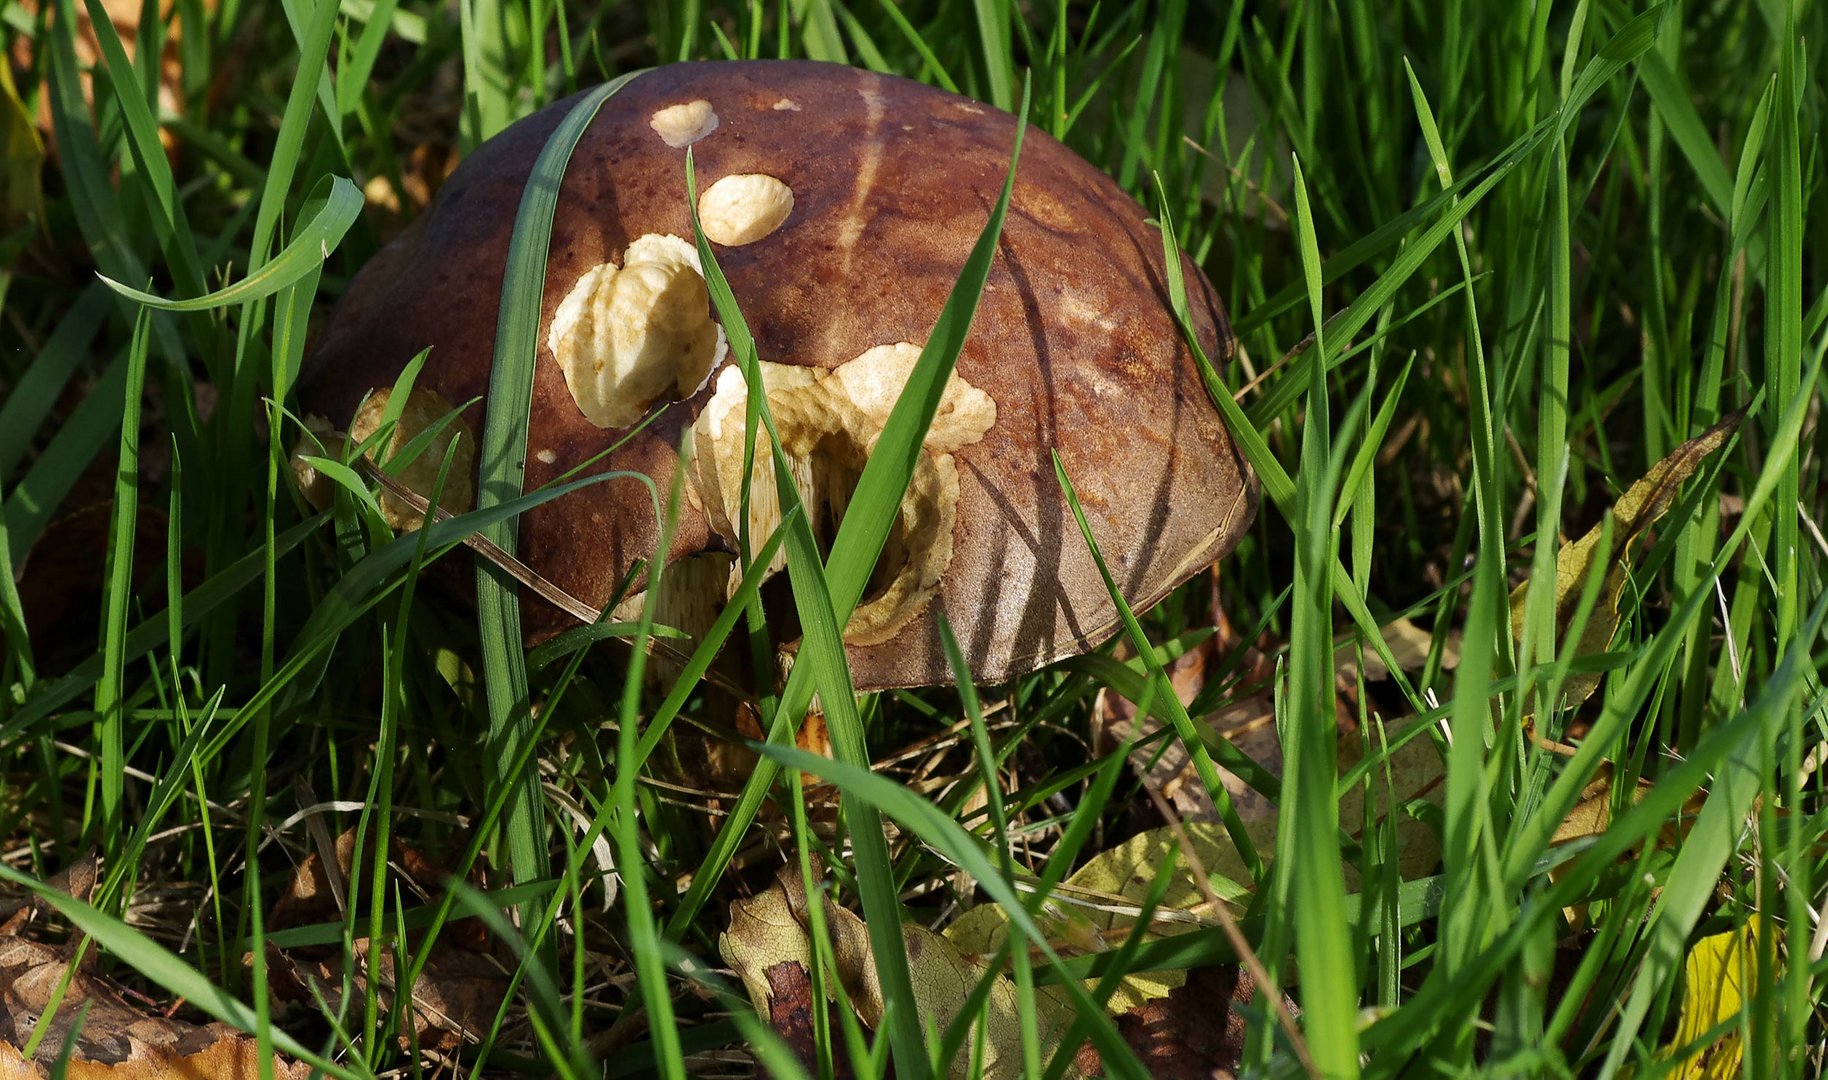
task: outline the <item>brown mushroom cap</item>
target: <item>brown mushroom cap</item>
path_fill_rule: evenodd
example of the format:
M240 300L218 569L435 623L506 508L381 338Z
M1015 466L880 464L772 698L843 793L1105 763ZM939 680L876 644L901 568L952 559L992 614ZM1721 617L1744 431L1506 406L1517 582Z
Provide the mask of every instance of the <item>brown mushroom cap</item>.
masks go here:
M699 369L731 366L696 322L703 294L661 239L691 237L683 147L693 146L705 228L771 373L766 382L790 452L807 462L802 491L837 514L897 385L880 386L925 340L1000 191L1016 130L1012 115L911 81L815 62L682 63L645 73L608 101L579 144L563 181L548 263L526 464L530 489L602 451L624 433L622 414L681 399L598 469L639 469L667 485L689 427L699 452L670 558L731 548L719 492L706 411L719 387L741 396L740 376ZM905 507L884 568L877 572L877 623L847 627L848 656L860 690L950 681L935 625L943 609L978 681L1002 680L1095 646L1118 629L1115 609L1056 483L1050 453L1058 448L1109 566L1130 603L1140 609L1231 550L1254 516L1257 485L1207 396L1167 304L1160 234L1114 182L1043 132L1029 131L996 261L914 485L932 505ZM417 384L457 403L487 395L504 260L519 200L534 159L571 104L568 100L517 123L466 159L415 226L374 258L351 285L305 377L305 405L345 426L370 388L385 387L421 348L433 349ZM658 537L647 490L634 481L609 480L533 510L521 521L521 557L567 592L598 606ZM663 269L624 274L623 303L655 314L647 359L595 350L618 318L602 283L633 263ZM1236 347L1219 300L1191 260L1182 259L1197 333L1216 363ZM562 341L575 378L637 388L588 417L550 345ZM525 614L530 638L563 629L569 617L536 603ZM619 363L636 373L614 384Z

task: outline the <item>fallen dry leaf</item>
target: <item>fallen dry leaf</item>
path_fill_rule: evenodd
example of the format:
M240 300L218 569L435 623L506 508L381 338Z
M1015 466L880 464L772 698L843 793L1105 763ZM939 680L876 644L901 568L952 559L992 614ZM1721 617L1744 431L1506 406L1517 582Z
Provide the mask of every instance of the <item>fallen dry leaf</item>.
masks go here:
M719 938L719 952L741 978L757 1011L776 1021L776 1028L796 1046L806 1042L796 1031L802 1016L810 1023L810 990L803 1003L794 997L794 966L803 978L813 962L806 894L797 866L784 867L771 889L732 904L729 928ZM986 957L968 957L946 937L912 924L902 927L914 987L923 1022L942 1030L959 1014L973 988L989 969ZM980 1033L975 1027L949 1071L949 1076L1019 1077L1022 1070L1020 1007L1015 985L1006 975L993 975L982 1025L981 1072L970 1071ZM821 897L838 979L859 1020L876 1028L883 1014L883 1001L865 924L857 915ZM1072 1010L1057 990L1040 989L1035 995L1043 1054L1059 1044Z
M1619 601L1629 575L1632 550L1637 540L1672 507L1681 486L1707 457L1719 450L1736 430L1745 413L1737 410L1698 436L1678 446L1621 495L1611 510L1613 562L1602 584L1599 597L1579 642L1579 656L1605 652L1620 625ZM1578 540L1564 545L1556 555L1555 618L1559 633L1566 633L1577 608L1606 524L1602 520ZM1564 701L1571 706L1586 700L1600 684L1599 673L1571 673L1563 684ZM1511 623L1514 636L1521 638L1525 622L1529 584L1526 580L1511 594Z
M1164 997L1140 1005L1116 1017L1119 1032L1150 1075L1158 1080L1217 1080L1231 1077L1241 1062L1247 1022L1236 1006L1248 1006L1257 989L1249 974L1230 964L1191 971L1185 984ZM1077 1063L1086 1076L1105 1075L1094 1049L1089 1044L1080 1050Z
M1165 666L1171 686L1183 706L1191 705L1204 688L1209 672L1229 650L1245 650L1243 684L1258 688L1195 721L1205 725L1273 773L1280 775L1280 753L1270 684L1275 668L1261 650L1232 633L1215 596L1214 613L1220 631L1174 658ZM1132 770L1165 799L1183 820L1215 820L1218 814L1181 741L1172 738L1135 749L1129 758ZM1146 738L1162 729L1164 722L1154 715L1137 716L1135 704L1107 689L1098 698L1094 737L1100 750L1109 751L1129 740ZM1275 805L1236 774L1220 766L1218 774L1240 817L1247 821L1274 817Z
M73 945L43 942L24 936L38 908L25 904L0 927L0 1080L38 1080L59 1074L74 1080L248 1080L261 1075L258 1041L220 1023L199 1025L164 1014L146 999L128 993L95 971L95 949L85 950L83 961L77 964ZM65 878L73 895L86 894L95 882L95 864L91 857L73 865ZM307 1066L275 1056L270 1063L273 1077L302 1080L311 1073ZM29 1058L24 1052L40 1022L60 993L60 999Z
M1167 666L1170 683L1182 705L1191 705L1205 688L1208 671L1219 666L1222 657L1237 650L1244 653L1240 685L1256 688L1195 720L1248 756L1272 776L1282 776L1282 754L1275 714L1274 665L1267 654L1278 646L1267 638L1251 644L1235 634L1215 599L1213 610L1219 632L1173 659ZM1166 799L1183 821L1215 821L1220 817L1179 739L1169 738L1132 751L1131 768ZM1342 770L1362 759L1363 744L1357 732L1358 650L1343 645L1336 654L1338 753ZM1100 695L1098 709L1098 744L1107 752L1130 738L1143 738L1160 731L1164 723L1153 715L1137 718L1134 704L1107 690ZM1439 757L1417 748L1400 752L1393 761L1396 791L1404 802L1418 797L1439 801ZM1401 617L1381 629L1395 659L1404 670L1419 670L1425 663L1435 635ZM1219 776L1240 818L1247 822L1274 819L1278 811L1274 803L1236 774L1220 766ZM1348 793L1342 800L1342 820L1353 835L1359 833L1362 793ZM1373 651L1365 649L1365 681L1388 679L1389 671ZM1450 630L1443 648L1443 668L1458 666L1459 633ZM1402 826L1411 839L1433 843L1412 820ZM1417 850L1411 862L1432 864L1433 847ZM1427 872L1422 865L1413 876Z
M1611 762L1604 762L1582 792L1576 806L1552 834L1551 844L1560 845L1600 835L1611 825L1615 798L1614 768ZM1665 824L1658 834L1657 843L1665 845L1677 843L1687 832L1707 795L1706 789L1697 789L1686 801L1677 821ZM1587 904L1564 907L1564 914L1571 926L1580 927L1587 924ZM1654 787L1651 781L1639 777L1631 795L1633 805L1642 800ZM1548 872L1552 881L1558 880L1570 870L1564 865Z
M809 1071L816 1071L819 1064L813 1015L812 986L806 964L799 961L782 961L765 969L762 974L767 983L767 1016L770 1025ZM847 1080L855 1074L847 1054L836 1054L832 1063L832 1072L836 1080ZM829 1001L824 1007L827 1011L829 1030L838 1030L837 1004Z
M159 83L156 101L150 103L158 113L182 111L183 74L178 45L182 30L175 3L162 3L165 37L159 61ZM74 48L79 67L78 78L85 103L94 106L94 80L90 70L105 63L97 33L86 4L77 3ZM128 60L139 66L136 54L143 5L140 0L102 0L102 7L121 42ZM34 60L30 52L32 37L20 34L13 43L13 57L22 69L32 69ZM40 95L38 114L35 120L38 130L47 135L53 131L48 93ZM169 128L161 124L158 135L169 157L175 152L177 143ZM41 0L24 0L19 6L27 17L36 17ZM213 13L219 0L203 0L202 11ZM54 142L50 154L56 153Z

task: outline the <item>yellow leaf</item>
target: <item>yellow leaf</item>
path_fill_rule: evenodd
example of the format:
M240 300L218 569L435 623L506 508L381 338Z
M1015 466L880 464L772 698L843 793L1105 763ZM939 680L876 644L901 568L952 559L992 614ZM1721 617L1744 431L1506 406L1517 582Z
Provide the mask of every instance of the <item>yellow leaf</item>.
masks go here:
M1743 412L1735 412L1697 437L1682 444L1657 463L1619 498L1612 509L1614 565L1607 571L1596 606L1582 634L1578 651L1582 656L1606 651L1620 623L1619 598L1628 579L1631 546L1670 509L1682 485L1707 457L1723 446L1743 418ZM1565 633L1576 610L1602 536L1603 520L1579 539L1563 546L1557 554L1555 597L1556 625ZM1568 705L1584 701L1599 686L1598 674L1572 674L1563 685ZM1522 638L1529 581L1515 588L1511 597L1511 619L1514 636Z
M1193 876L1192 859L1206 872L1211 892L1237 915L1247 906L1254 882L1222 822L1192 819L1181 824L1192 851L1184 850L1172 827L1143 832L1090 859L1056 888L1038 919L1044 932L1064 953L1087 954L1113 950L1136 930L1135 920L1161 865L1172 856L1177 863L1150 924L1141 931L1154 939L1218 924L1205 891ZM1399 803L1415 800L1442 802L1443 763L1432 742L1419 736L1391 753L1387 766L1380 764L1368 778L1377 821L1382 822ZM1008 923L998 905L985 904L967 911L945 929L945 937L968 954L990 954L1002 946ZM1439 858L1438 836L1425 822L1400 814L1396 820L1400 873L1410 881L1428 874ZM1164 969L1125 976L1110 1000L1110 1010L1119 1014L1166 995L1186 982L1186 971ZM1341 827L1358 837L1365 825L1365 784L1344 791L1339 802ZM1277 818L1247 819L1245 829L1259 853L1268 856L1275 848ZM1339 767L1348 769L1362 757L1363 738L1350 732L1339 737ZM1348 887L1357 888L1355 868L1347 866Z
M1665 1050L1665 1057L1691 1045L1715 1028L1739 1016L1748 993L1758 980L1758 954L1768 932L1762 918L1753 914L1746 925L1700 940L1691 950L1684 964L1685 984L1681 1011L1675 1035ZM1734 1030L1688 1055L1673 1074L1676 1080L1734 1080L1741 1075L1743 1048L1740 1031Z

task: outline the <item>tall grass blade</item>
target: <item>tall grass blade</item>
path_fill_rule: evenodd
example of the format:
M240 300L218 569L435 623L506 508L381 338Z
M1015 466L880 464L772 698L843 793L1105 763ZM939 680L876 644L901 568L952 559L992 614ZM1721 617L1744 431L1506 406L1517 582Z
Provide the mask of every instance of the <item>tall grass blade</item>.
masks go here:
M477 507L480 512L511 501L522 492L530 399L549 244L563 175L575 146L603 103L635 77L636 72L606 83L579 100L551 136L534 164L520 203L503 280L489 394L480 445ZM482 562L477 571L477 606L483 653L483 673L489 713L488 758L499 768L516 757L518 747L533 736L534 722L527 712L528 696L517 586L492 564ZM508 856L516 884L543 878L547 870L544 818L536 776L495 773L493 783L519 790L506 821ZM477 531L512 556L517 550L516 518L508 515Z

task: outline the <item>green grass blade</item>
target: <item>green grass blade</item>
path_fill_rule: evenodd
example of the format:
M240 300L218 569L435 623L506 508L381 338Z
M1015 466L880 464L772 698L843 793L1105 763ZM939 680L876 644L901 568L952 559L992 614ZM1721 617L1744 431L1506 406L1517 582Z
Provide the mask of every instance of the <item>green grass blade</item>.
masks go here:
M294 284L319 268L359 215L363 205L362 193L345 177L331 177L318 187L323 204L279 254L241 281L207 295L181 300L166 299L128 286L104 275L101 281L118 294L146 306L173 312L196 312L262 300Z
M83 361L88 359L90 346L101 329L109 306L106 292L98 286L86 289L42 346L37 355L0 404L0 483L4 483L29 451L43 421L46 403L55 401Z
M107 560L102 674L96 685L95 703L100 749L100 838L108 850L113 851L121 838L124 821L125 740L122 704L126 697L125 641L131 596L134 540L137 526L140 465L139 440L147 357L149 316L143 314L136 324L133 341L128 353Z
M1280 727L1284 748L1284 787L1279 816L1276 875L1280 891L1300 899L1293 904L1305 1034L1315 1066L1326 1076L1356 1076L1359 1068L1357 950L1345 924L1346 899L1338 837L1336 677L1332 650L1333 569L1338 559L1338 534L1332 523L1343 460L1333 452L1327 383L1320 365L1315 365L1310 378L1298 486L1294 593L1285 717ZM1297 232L1303 273L1308 281L1317 353L1325 350L1319 282L1320 258L1300 160L1293 163Z
M604 102L635 76L629 74L595 89L574 106L548 140L535 163L522 196L503 279L490 388L480 446L477 506L480 511L512 501L522 490L533 373L552 224L565 168L579 139ZM518 745L531 737L532 719L527 713L527 687L517 584L491 564L481 563L477 572L477 609L483 647L483 672L489 712L488 757L498 767L515 758ZM509 861L516 884L543 878L547 870L544 819L536 776L509 776L496 773L493 783L521 790L506 821ZM510 555L518 549L516 518L501 518L479 532Z

